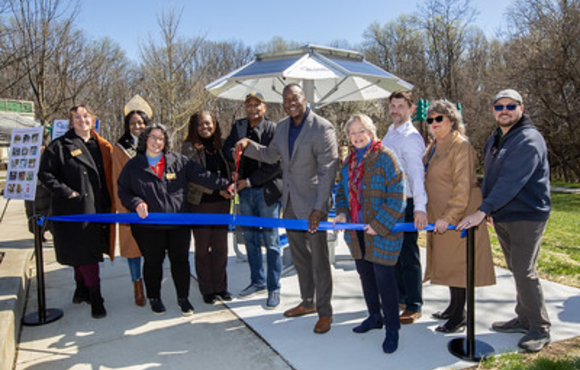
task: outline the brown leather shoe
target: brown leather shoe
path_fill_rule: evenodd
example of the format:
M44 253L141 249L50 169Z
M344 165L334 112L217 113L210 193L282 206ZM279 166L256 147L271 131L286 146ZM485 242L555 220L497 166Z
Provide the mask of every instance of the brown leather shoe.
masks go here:
M305 307L301 304L299 304L299 305L284 312L284 316L289 317L295 317L302 316L308 314L314 313L316 312L316 308L315 307L309 308Z
M146 302L146 300L144 294L143 285L143 281L141 278L140 280L134 281L134 294L135 304L139 306L145 306Z
M416 312L407 310L406 310L401 314L400 319L401 324L411 324L418 320L422 315L421 311Z
M314 328L314 332L318 334L323 334L327 332L331 329L332 317L328 316L320 316Z

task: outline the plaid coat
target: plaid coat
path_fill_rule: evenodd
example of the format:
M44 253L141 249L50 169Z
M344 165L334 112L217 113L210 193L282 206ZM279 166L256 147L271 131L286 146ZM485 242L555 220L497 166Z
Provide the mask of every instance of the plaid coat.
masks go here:
M376 231L377 235L364 234L366 254L363 257L355 231L345 231L344 237L354 259L363 259L378 264L392 266L396 264L402 246L403 232L391 233L391 229L398 222L403 222L404 212L406 205L404 175L396 157L390 149L383 147L379 150L370 152L364 156L364 173L362 181L362 198L363 224L369 224ZM348 165L345 160L340 172L336 198L336 204L337 214L343 213L347 215L347 220L350 221L348 185Z

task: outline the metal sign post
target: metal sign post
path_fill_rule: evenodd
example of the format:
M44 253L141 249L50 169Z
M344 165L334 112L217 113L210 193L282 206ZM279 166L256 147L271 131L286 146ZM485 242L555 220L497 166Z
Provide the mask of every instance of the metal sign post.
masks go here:
M22 318L22 324L28 326L37 326L47 324L59 319L64 315L61 309L46 309L45 286L44 280L43 251L41 232L41 227L37 224L41 216L35 215L34 218L35 253L37 282L37 289L38 311L30 313Z

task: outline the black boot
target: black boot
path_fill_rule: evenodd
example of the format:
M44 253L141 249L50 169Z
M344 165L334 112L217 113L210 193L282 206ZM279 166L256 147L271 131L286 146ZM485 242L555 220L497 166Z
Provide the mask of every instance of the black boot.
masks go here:
M79 304L83 302L91 303L90 302L90 297L88 288L86 288L83 281L79 280L75 280L76 282L76 288L73 297L72 302L75 304Z
M104 305L104 300L101 295L100 286L90 287L89 290L90 295L91 311L92 317L97 319L100 318L104 318L106 315L106 311Z
M441 325L436 328L436 331L447 333L453 333L464 330L466 325L466 315L465 311L466 295L466 288L451 287L451 302L450 306L452 309L448 321Z
M430 316L438 320L447 320L451 318L453 309L454 309L454 302L455 296L454 289L453 287L449 287L450 291L450 302L448 306L445 310L441 311L437 311Z

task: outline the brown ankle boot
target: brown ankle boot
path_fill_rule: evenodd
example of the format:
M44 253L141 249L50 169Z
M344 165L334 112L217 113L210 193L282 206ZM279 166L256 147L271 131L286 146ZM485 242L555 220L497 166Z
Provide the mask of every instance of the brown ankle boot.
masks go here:
M146 302L146 300L144 294L143 285L143 281L144 280L140 279L136 281L134 281L134 292L135 304L139 306L145 306Z

